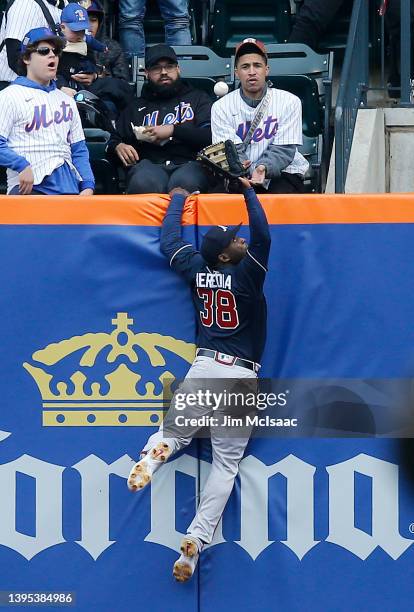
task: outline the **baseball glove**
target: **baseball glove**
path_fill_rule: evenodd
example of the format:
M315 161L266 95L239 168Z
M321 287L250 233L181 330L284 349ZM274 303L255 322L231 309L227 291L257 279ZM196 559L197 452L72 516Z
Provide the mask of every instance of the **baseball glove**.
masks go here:
M230 139L226 141L210 145L199 152L196 159L201 162L204 168L212 173L216 178L232 180L248 175L248 170L244 168L239 158L235 144Z

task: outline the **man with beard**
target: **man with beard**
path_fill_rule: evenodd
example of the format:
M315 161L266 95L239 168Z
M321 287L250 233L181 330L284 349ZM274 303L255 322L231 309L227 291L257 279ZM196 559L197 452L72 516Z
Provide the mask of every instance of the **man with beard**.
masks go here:
M210 114L212 102L206 93L192 87L180 78L180 70L176 54L170 46L160 44L148 48L146 54L146 82L143 87L141 97L134 101L121 113L107 147L108 155L119 159L127 171L127 185L126 190L127 194L146 193L169 193L174 187L181 187L190 193L196 191L206 192L209 186L209 177L195 158L198 151L211 143Z
M54 33L58 33L57 25L60 21L60 16L62 10L69 0L9 0L0 30L0 90L6 86L17 77L17 67L20 55L20 46L26 33L33 28L42 27L49 27Z

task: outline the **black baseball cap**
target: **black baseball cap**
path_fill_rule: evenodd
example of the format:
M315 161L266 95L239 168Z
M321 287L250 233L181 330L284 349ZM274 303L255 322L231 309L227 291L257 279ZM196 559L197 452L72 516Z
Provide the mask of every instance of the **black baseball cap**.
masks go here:
M231 229L225 226L213 226L205 235L202 242L200 251L203 258L212 265L216 264L219 256L230 244L238 232L242 224L240 223Z
M158 44L153 46L147 47L145 57L145 65L146 69L148 69L155 65L159 60L164 59L168 59L177 64L178 64L178 59L176 54L173 48L167 45L163 44Z

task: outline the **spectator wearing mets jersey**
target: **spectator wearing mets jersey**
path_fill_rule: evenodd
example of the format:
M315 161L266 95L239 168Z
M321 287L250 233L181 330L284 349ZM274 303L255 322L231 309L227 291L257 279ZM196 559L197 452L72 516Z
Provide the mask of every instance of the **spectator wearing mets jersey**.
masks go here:
M43 27L30 30L23 41L21 49L21 71L24 76L19 77L8 87L0 93L0 165L7 168L8 194L17 195L42 194L68 194L93 195L94 179L90 165L82 127L76 104L71 98L56 88L55 81L59 58L64 42L49 29Z
M211 143L210 115L211 109L211 101L207 93L197 89L181 79L177 56L172 48L162 43L148 48L146 55L146 82L143 87L141 95L122 111L116 125L116 131L112 134L107 146L108 156L116 162L121 162L126 170L126 193L169 193L174 187L182 187L191 193L197 190L203 192L208 191L210 178L196 159L197 152Z
M214 144L229 139L235 143L241 161L249 170L251 182L257 192L280 193L304 192L303 179L309 165L305 159L298 151L297 146L302 144L302 123L301 102L298 97L289 92L271 87L266 81L269 72L266 49L263 42L250 38L241 42L236 49L235 60L235 73L240 82L240 88L226 95L213 104L211 118L212 139Z

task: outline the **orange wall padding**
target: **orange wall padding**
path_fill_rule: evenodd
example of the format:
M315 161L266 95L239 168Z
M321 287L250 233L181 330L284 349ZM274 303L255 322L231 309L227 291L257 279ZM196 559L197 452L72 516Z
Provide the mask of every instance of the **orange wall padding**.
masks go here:
M157 194L142 195L96 196L91 197L71 196L0 196L0 224L78 224L109 225L160 225L170 197ZM342 195L307 195L264 195L258 196L265 208L270 224L395 223L414 223L414 194L364 194ZM206 194L191 197L185 208L183 219L184 224L208 225L213 224L236 224L242 221L247 223L247 215L242 195L218 194Z

